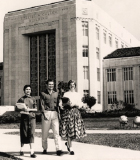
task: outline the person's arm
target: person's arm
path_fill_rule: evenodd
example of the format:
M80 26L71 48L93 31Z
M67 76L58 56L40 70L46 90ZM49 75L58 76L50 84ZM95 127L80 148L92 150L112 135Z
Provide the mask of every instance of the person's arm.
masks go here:
M40 98L41 108L41 112L44 117L44 120L47 120L47 118L46 118L44 113L45 107L43 96L42 94L44 93L40 93Z
M62 103L62 100L60 98L59 102L59 106L61 110L64 110L64 107Z
M37 111L37 108L34 108L30 109L32 108L29 108L25 109L25 111L30 112L31 111L35 111L33 112Z
M22 111L27 112L26 109L26 108L19 109L15 104L15 111L17 112L21 112ZM16 102L19 103L24 103L24 99L22 97Z
M33 96L33 108L27 108L27 112L33 111L34 112L38 111L37 110L37 103L35 98Z

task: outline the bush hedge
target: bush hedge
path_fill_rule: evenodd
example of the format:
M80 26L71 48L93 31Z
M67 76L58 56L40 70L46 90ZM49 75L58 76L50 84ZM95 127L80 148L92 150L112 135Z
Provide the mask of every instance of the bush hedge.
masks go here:
M19 123L20 122L21 114L18 112L16 112L12 111L14 112L9 112L1 116L0 117L0 124L11 123ZM37 122L41 122L41 113L38 113L37 111L36 116L36 120Z
M125 116L130 117L140 116L140 110L138 109L136 109L129 111L125 109L118 110L114 110L106 111L108 110L101 112L89 113L85 113L87 112L81 109L80 112L81 110L81 114L83 118L100 118L109 117L107 118L112 117L119 117L123 115L127 115Z
M88 113L84 110L82 109L80 109L81 114L82 118L103 118L107 117L105 118L114 117L119 117L123 115L127 115L125 116L130 117L140 116L140 110L138 109L134 109L130 111L129 111L125 109L117 110L113 110L107 111L107 110L102 112ZM2 116L0 116L0 124L9 123L19 123L20 121L21 116L19 112L10 112L6 114L5 114ZM36 115L36 122L41 122L41 113L37 112Z

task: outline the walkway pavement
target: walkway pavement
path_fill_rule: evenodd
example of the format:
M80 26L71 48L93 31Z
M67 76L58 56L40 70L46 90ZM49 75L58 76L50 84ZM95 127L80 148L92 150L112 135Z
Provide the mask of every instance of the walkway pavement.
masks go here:
M34 149L36 153L37 157L36 160L63 160L139 160L140 158L140 151L133 151L135 150L117 148L104 146L100 145L88 144L73 142L73 146L75 153L75 155L69 155L66 148L65 143L66 142L62 141L62 147L64 152L64 156L57 156L55 152L55 148L54 141L53 139L49 139L49 143L48 154L43 156L42 151L41 142L41 138L39 138L35 137L35 142ZM23 156L19 156L20 143L20 137L16 135L6 134L5 133L17 131L20 131L16 129L0 129L0 152L5 152L11 154L24 160L32 159L30 157L30 152L29 145L25 145L24 147L24 151L25 155ZM133 130L135 131L129 130L112 130L114 131L108 130L93 130L89 131L88 129L87 133L109 133L107 134L116 133L140 133L140 131L138 130ZM37 129L36 132L40 132L42 130Z

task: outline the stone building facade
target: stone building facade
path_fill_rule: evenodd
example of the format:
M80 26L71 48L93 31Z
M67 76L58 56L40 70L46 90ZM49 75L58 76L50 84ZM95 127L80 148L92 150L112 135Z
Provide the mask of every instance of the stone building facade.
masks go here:
M136 108L140 109L140 61L140 47L135 47L133 48L129 48L119 49L110 54L104 58L103 66L104 78L104 85L103 83L104 89L104 110L110 109L111 104L116 101L121 101L126 103L135 105Z
M0 105L4 104L3 103L3 62L0 62Z
M10 12L5 15L4 22L4 105L13 105L22 94L23 96L23 86L30 83L33 89L32 92L34 96L39 96L39 92L45 88L44 80L50 78L54 79L57 85L59 81L67 81L73 78L77 83L77 91L81 93L81 95L88 94L97 98L97 103L94 107L98 110L102 110L103 102L103 76L102 63L103 57L115 50L117 48L133 47L139 45L139 41L132 35L109 16L91 1L85 0L69 0L50 4L48 4L29 8Z

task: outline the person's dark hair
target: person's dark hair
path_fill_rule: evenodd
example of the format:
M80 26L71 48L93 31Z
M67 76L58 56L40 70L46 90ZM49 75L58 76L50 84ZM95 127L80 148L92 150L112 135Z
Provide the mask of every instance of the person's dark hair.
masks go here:
M50 79L46 80L45 83L48 84L49 82L53 82L54 84L54 80Z
M28 87L32 88L31 87L31 85L25 85L23 88L24 93L26 89Z
M73 83L75 84L75 89L76 87L76 82L74 80L70 80L68 83L68 88L72 82Z

